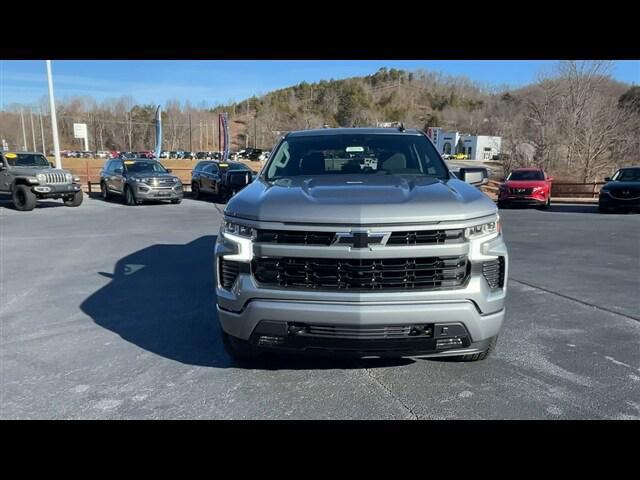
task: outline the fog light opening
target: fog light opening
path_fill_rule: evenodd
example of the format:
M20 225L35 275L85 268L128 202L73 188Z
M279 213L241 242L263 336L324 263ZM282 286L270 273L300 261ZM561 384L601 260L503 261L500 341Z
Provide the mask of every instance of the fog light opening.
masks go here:
M258 345L269 346L282 345L284 342L284 337L277 336L261 335L260 335L257 340Z
M436 349L439 350L452 348L459 347L463 346L463 340L457 336L452 338L438 339L436 342Z

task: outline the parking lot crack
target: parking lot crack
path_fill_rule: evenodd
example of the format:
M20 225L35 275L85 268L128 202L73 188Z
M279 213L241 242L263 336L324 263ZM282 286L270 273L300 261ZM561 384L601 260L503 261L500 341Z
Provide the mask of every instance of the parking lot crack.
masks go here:
M404 402L385 384L377 377L373 373L370 369L364 367L363 371L365 375L369 378L380 388L389 396L393 399L394 402L400 406L400 409L404 411L410 419L415 420L419 419L418 415Z
M589 307L612 314L626 318L632 320L640 322L640 318L632 315L627 314L594 304L566 295L547 289L543 287L519 280L510 277L508 281L513 282L554 295Z

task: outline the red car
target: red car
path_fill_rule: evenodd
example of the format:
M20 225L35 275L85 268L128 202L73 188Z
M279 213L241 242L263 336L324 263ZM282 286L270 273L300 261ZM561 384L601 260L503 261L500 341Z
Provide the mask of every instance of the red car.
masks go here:
M521 168L512 171L500 186L498 197L498 207L502 208L509 205L532 205L547 209L551 206L550 196L553 178L546 175L543 170L536 168Z

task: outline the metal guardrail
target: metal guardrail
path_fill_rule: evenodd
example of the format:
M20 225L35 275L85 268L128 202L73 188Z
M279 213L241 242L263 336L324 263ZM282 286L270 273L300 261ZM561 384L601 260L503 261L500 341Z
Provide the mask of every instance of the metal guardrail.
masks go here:
M573 183L575 182L553 182L551 196L562 197L598 198L600 187L607 182ZM482 187L483 191L497 194L499 186L502 182L498 182L494 180L490 180L487 184Z

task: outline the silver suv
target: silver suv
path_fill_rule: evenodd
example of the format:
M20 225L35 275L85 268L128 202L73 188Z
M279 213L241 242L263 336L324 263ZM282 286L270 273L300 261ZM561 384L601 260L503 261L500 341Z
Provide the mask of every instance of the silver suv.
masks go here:
M15 208L20 211L29 211L34 209L39 199L63 199L65 206L76 207L82 204L83 194L78 176L74 177L70 171L54 168L42 153L34 152L16 152L0 151L0 193L10 194Z
M476 187L459 179L450 171L424 132L401 129L338 128L291 132L282 138L257 179L229 201L216 245L215 256L217 311L226 349L238 359L251 358L264 351L347 353L362 357L399 356L452 357L464 361L482 360L493 350L504 318L508 259L495 204Z
M126 204L132 206L141 204L146 201L153 201L168 200L175 204L181 203L184 193L182 182L159 162L155 160L139 158L124 158L111 160L106 163L100 174L100 186L103 199L107 200L113 196L121 196Z

